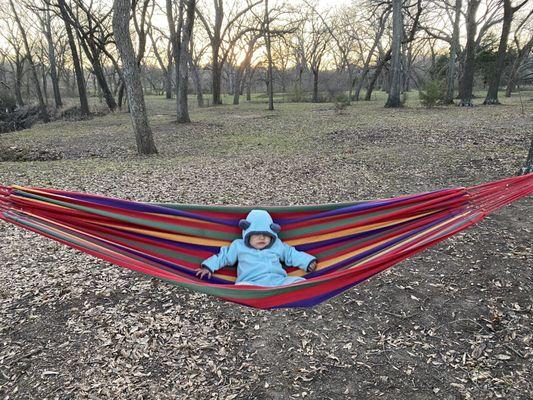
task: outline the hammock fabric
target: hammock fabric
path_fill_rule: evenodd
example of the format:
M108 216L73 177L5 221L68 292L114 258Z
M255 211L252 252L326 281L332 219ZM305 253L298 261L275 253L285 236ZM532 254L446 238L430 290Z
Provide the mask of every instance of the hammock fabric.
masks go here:
M533 192L533 173L467 188L453 188L387 199L351 203L284 207L264 207L282 227L281 240L319 258L318 270L307 274L295 268L286 268L290 276L305 276L306 281L279 287L234 286L236 267L221 269L208 281L197 279L195 274L200 262L242 234L237 223L252 207L246 207L140 203L75 192L14 186L0 188L0 218L117 265L160 278L196 291L214 295L229 301L257 308L303 307L316 305L346 290L408 257L476 223L493 211Z

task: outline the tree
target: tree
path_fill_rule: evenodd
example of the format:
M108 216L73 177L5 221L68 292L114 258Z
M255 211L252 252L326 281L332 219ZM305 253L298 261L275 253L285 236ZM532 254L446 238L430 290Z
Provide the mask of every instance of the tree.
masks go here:
M212 73L212 93L214 105L222 104L221 95L221 84L222 70L232 48L241 37L248 32L257 29L253 27L240 26L231 38L229 37L232 27L237 24L244 15L254 7L263 1L248 2L244 8L230 15L226 15L224 9L224 0L213 0L214 10L215 15L212 23L209 22L207 16L197 8L197 14L205 29L208 35L211 47L212 55L211 65ZM226 41L226 48L222 47ZM227 22L223 25L226 18Z
M413 41L419 28L420 18L424 9L422 4L422 0L418 0L412 5L417 8L413 16L410 11L411 5L409 4L405 5L405 16L411 20L410 29L405 29L410 23L405 23L405 19L403 22L404 29L406 30L405 39L401 44L405 45ZM392 53L392 45L387 51L380 56L376 65L374 74L373 75L369 82L365 96L365 101L370 101L372 93L377 80L386 64L391 59ZM381 51L381 46L378 45L378 49ZM387 6L388 6L388 3L383 3ZM380 2L379 5L384 4ZM401 83L401 76L400 81Z
M533 35L529 34L529 38L523 29L526 23L533 14L533 9L519 23L514 32L514 43L517 51L517 55L514 60L509 74L508 83L506 90L505 97L510 97L513 90L514 90L517 73L520 67L533 48ZM526 38L524 43L521 39Z
M448 62L448 68L446 78L446 93L445 97L444 102L448 104L452 104L454 97L454 89L456 70L456 60L459 49L459 32L460 20L462 4L462 0L456 0L454 10L453 31L451 39L450 50L450 54Z
M258 40L261 36L260 32L258 32L253 33L247 38L245 50L245 55L237 70L235 78L235 86L233 104L238 105L240 100L241 88L243 81L244 75L246 70L250 65L256 46Z
M75 73L80 104L81 113L88 116L90 112L89 107L87 94L85 80L83 72L82 65L78 52L78 48L73 34L71 25L69 21L69 17L65 0L58 0L58 6L61 17L64 22L73 63Z
M47 57L50 65L50 73L56 108L62 107L62 102L57 71L57 66L52 29L51 17L49 4L44 4L44 10L36 10L35 12L40 21L44 35L47 41L48 51ZM45 77L43 77L43 86L46 81Z
M492 77L490 81L489 88L485 100L483 104L487 105L500 104L498 98L498 93L501 77L504 67L508 39L514 14L530 0L524 0L513 8L511 0L503 0L504 6L504 11L502 31L498 51L497 59L495 69Z
M23 52L22 47L18 38L19 34L17 28L13 25L9 18L5 20L6 25L0 34L11 47L11 49L2 53L6 61L10 64L13 76L15 97L17 106L21 107L25 105L22 95L22 81L25 70L24 69L26 62L26 58Z
M359 101L360 93L366 78L370 70L370 63L377 47L382 37L386 25L386 21L390 12L388 7L380 16L377 21L372 21L377 23L377 30L375 34L373 42L369 50L365 59L361 73L357 80L357 84L354 93L353 100Z
M19 29L25 49L26 53L26 58L28 61L36 93L38 99L40 112L40 116L43 122L47 123L50 121L40 86L36 68L33 59L28 41L28 38L25 30L21 22L13 1L14 0L9 0L13 16Z
M387 101L384 107L392 107L396 108L401 106L401 97L400 99L401 87L402 68L401 63L401 48L403 29L402 6L402 0L392 0L393 8L393 35L392 44L391 63L392 61L391 69L392 73L391 84Z
M518 174L521 175L530 174L528 173L533 173L533 136L532 136L529 150L527 158L525 163L523 167L519 170Z
M129 31L129 23L131 8L130 0L114 0L113 11L113 31L117 48L119 52L122 62L122 74L128 98L128 103L139 154L155 154L157 151L153 138L152 132L149 125L141 82L140 73Z
M121 69L118 65L114 57L106 47L112 42L113 33L109 28L109 19L112 9L108 10L102 7L102 3L89 2L87 5L83 0L73 0L67 4L65 0L57 0L61 8L61 16L76 32L81 47L90 63L99 88L104 98L109 109L113 112L118 106L112 92L109 87L102 62L102 56L105 55L112 63L116 71L120 74Z
M269 110L274 110L273 97L273 73L272 50L271 42L270 21L270 17L268 4L268 0L265 0L265 7L263 27L263 33L267 55L267 85Z
M188 111L188 100L187 96L188 92L188 67L190 59L191 59L189 50L194 21L196 2L196 0L186 0L186 7L187 9L185 22L183 23L179 50L180 54L179 61L179 68L176 69L179 71L178 92L177 94L178 102L177 121L183 123L190 122L189 112Z
M467 40L465 48L465 58L463 70L463 74L460 87L460 95L461 99L459 105L462 106L473 106L472 100L473 94L473 86L475 66L476 44L476 32L477 28L476 15L481 0L468 0L466 19L466 28Z
M171 41L168 42L167 51L167 63L165 63L158 47L158 42L163 36L160 31L160 36L156 37L154 35L154 31L156 28L152 25L151 20L149 20L148 35L151 41L151 48L155 56L158 63L159 67L163 73L164 81L164 86L166 99L172 99L172 58Z

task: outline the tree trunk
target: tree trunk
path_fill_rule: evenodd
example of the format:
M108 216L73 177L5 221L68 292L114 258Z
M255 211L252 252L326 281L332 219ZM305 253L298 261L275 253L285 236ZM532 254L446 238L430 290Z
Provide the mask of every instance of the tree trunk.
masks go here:
M106 80L103 68L100 61L99 54L99 50L93 49L91 61L93 68L93 72L96 78L98 85L99 89L100 89L108 107L111 111L115 111L117 107L117 104L109 87Z
M183 25L180 46L180 61L179 69L180 81L178 89L177 121L180 123L187 123L191 122L188 110L188 62L190 58L188 52L192 31L193 29L196 0L187 0L187 8L186 19Z
M17 51L15 62L15 82L14 86L17 105L20 107L24 106L24 103L21 90L23 74L24 61L20 59L18 52Z
M27 38L26 33L21 23L12 0L9 0L12 11L14 15L15 21L20 31L23 41L26 53L27 53L26 57L28 61L32 75L33 81L35 87L36 93L39 103L40 112L40 116L43 122L47 123L50 121L48 113L46 108L41 90L37 73L35 65L33 61L29 44Z
M191 71L193 76L193 80L195 87L197 102L198 107L204 107L203 92L201 84L201 78L199 73L198 68L193 62L191 58L190 61L189 59Z
M523 48L519 52L516 58L513 63L509 76L509 81L506 90L505 97L511 97L511 92L515 90L516 82L515 83L516 78L516 74L519 68L526 57L531 51L533 47L533 35Z
M83 70L81 64L77 46L70 24L65 4L65 0L58 0L60 10L62 19L63 19L70 49L75 72L76 79L80 104L81 113L88 116L90 112L88 102L85 80Z
M473 92L475 65L475 59L476 43L475 38L477 29L476 16L477 10L481 0L469 0L468 5L466 18L467 40L465 48L465 58L461 86L460 90L461 100L459 104L461 106L473 106L472 98L473 96Z
M317 103L319 102L318 93L318 88L319 76L318 78L319 73L318 69L314 69L312 70L313 76L313 88L312 101L313 103Z
M117 96L118 107L121 109L123 105L124 99L124 92L125 88L122 79L119 83L118 87Z
M372 46L368 54L363 67L363 70L358 80L353 99L356 101L359 101L360 94L362 87L370 69L369 66L374 52L381 38L385 28L385 22L383 21L377 34L375 38Z
M245 80L245 72L250 65L254 50L255 45L257 41L258 37L253 37L248 43L248 45L244 60L240 64L236 74L235 80L235 84L236 90L234 94L233 104L238 106L240 98L239 97L242 92L243 88L243 83Z
M48 50L50 65L50 71L52 83L55 104L57 108L62 107L62 102L60 93L59 82L57 72L57 65L51 27L51 18L48 6L45 13L45 28L46 36L48 44Z
M129 19L131 8L130 0L114 0L113 21L113 32L115 37L116 45L122 60L122 74L128 98L128 103L131 111L130 114L136 138L137 146L139 154L153 154L157 153L151 129L149 125L142 88L139 69L131 39L129 29Z
M269 19L268 0L265 0L265 11L264 16L265 22L265 29L264 33L265 43L267 54L268 65L267 72L267 81L268 103L268 109L273 112L274 108L273 95L273 66L271 48L271 35L269 26Z
M500 84L501 77L504 67L508 39L510 31L512 19L513 19L513 8L511 4L511 0L504 0L504 13L502 31L499 44L496 65L492 76L490 80L489 86L486 97L483 104L486 105L493 105L500 104L498 97L498 91Z
M222 104L221 95L221 68L219 64L218 60L213 60L212 73L212 101L213 105L218 105ZM213 57L215 57L215 53L213 53Z
M519 170L518 175L523 175L531 173L533 173L533 137L532 135L531 142L528 154L526 161L523 167Z
M402 4L402 0L393 0L393 32L392 47L391 70L392 76L390 82L390 88L387 102L386 102L385 107L392 107L394 108L401 107L401 100L400 96L401 92L401 48L403 28L402 12L401 8Z
M44 100L46 105L48 105L48 92L47 87L48 89L47 82L47 75L46 70L44 64L41 64L41 68L42 86Z
M368 85L365 96L365 101L369 101L371 100L371 96L374 89L376 83L386 63L390 60L392 52L390 48L381 60L380 60L376 66L375 72L374 73Z
M169 61L165 73L165 97L167 100L172 99L172 65L171 61Z
M462 4L462 0L456 0L455 7L455 17L453 26L452 41L450 49L450 53L447 72L446 79L446 94L444 100L446 104L453 104L454 94L454 87L456 71L456 62L457 54L459 47L460 21L461 12Z
M252 77L250 76L248 80L248 83L246 87L246 101L251 101L251 93Z

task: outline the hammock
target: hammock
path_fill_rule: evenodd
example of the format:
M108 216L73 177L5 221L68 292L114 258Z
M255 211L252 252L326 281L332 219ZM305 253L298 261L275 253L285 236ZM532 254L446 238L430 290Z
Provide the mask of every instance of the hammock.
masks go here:
M0 218L117 265L147 274L196 291L216 296L229 301L257 308L279 308L312 306L331 298L408 257L476 223L493 211L533 192L533 173L467 188L453 188L387 199L338 204L265 208L282 227L280 238L288 244L317 257L319 261L317 271L307 274L298 269L287 267L289 276L305 276L305 281L281 287L264 287L232 285L236 278L236 267L218 270L209 281L197 279L195 274L200 262L242 234L237 222L252 208L247 207L141 203L75 192L14 186L0 188Z

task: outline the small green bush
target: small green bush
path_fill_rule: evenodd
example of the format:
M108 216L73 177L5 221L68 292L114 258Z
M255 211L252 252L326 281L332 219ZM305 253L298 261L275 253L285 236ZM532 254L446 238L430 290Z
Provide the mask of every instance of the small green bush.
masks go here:
M442 81L438 80L432 80L425 83L421 90L419 91L419 95L420 101L422 105L429 109L439 104L443 100L445 93L444 85Z
M349 99L347 95L343 93L339 93L335 98L334 104L335 106L335 111L340 112L346 108L350 103Z

